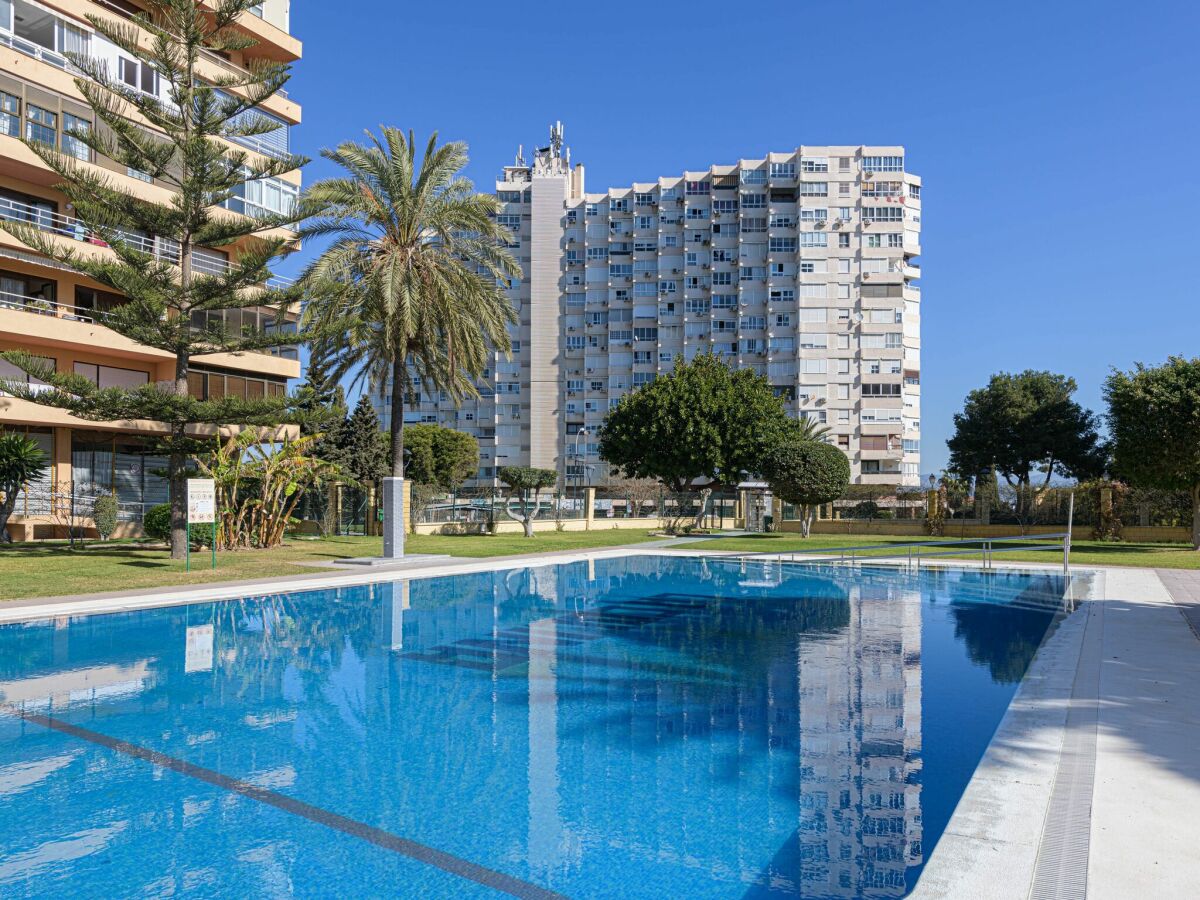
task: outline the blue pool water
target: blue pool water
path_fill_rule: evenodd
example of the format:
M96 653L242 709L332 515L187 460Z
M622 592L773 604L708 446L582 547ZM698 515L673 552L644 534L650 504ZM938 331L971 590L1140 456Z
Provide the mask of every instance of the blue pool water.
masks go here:
M647 556L454 576L0 627L0 897L231 897L899 897L911 890L1059 606L1064 584L1058 576L968 571L905 572Z

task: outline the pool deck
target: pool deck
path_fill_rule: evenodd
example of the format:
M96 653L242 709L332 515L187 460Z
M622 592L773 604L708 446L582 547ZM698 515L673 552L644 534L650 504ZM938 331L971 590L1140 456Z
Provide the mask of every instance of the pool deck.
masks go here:
M1200 819L1194 815L1200 803L1200 572L1109 567L1092 569L1091 589L1041 646L911 897L998 900L1053 897L1144 898L1196 896L1200 878ZM670 548L651 543L596 551L568 551L516 557L436 560L425 566L352 572L338 571L165 591L161 589L1 603L0 623L192 603L235 597L541 564L645 554L720 555L680 543ZM1054 567L997 564L997 568L1049 569Z

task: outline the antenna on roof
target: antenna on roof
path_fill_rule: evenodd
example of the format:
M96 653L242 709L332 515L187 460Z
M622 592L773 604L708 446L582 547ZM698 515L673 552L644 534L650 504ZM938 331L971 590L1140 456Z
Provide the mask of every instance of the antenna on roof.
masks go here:
M516 155L515 165L523 168L526 164L523 151L523 144L520 144Z

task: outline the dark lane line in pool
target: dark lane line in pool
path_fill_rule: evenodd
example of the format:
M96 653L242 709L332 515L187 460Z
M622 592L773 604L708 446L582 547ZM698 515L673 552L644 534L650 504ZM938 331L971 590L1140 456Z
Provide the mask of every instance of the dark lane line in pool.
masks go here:
M0 704L0 710L6 710L26 721L84 740L199 780L355 837L460 877L524 900L569 900L566 896L369 825L258 786L141 746L53 718L24 710L10 704Z

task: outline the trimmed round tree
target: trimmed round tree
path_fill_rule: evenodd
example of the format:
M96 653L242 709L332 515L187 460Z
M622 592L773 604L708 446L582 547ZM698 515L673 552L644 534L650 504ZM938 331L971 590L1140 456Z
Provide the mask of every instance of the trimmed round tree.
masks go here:
M678 509L683 510L682 496L701 484L697 522L699 526L713 484L733 485L759 470L762 458L773 446L803 438L806 432L789 414L766 378L749 369L734 370L710 352L687 361L677 356L671 370L621 398L607 415L600 433L599 456L613 467L615 475L633 479L655 478L680 497Z
M532 523L541 511L538 496L540 490L554 485L558 478L557 471L550 469L521 466L500 467L498 474L500 480L517 494L520 512L519 517L511 508L511 499L505 502L505 512L511 518L522 523L526 537L534 537Z
M849 484L851 473L849 462L845 454L834 446L826 443L809 441L779 445L767 454L763 462L763 474L777 497L798 507L801 512L801 526L803 537L808 538L817 506L836 500L844 494Z

